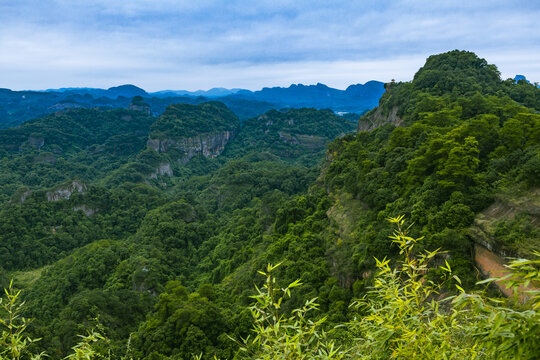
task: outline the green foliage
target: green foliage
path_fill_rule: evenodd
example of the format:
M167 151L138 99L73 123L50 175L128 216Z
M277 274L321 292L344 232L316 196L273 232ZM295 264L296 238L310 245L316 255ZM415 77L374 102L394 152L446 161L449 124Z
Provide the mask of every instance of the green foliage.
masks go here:
M375 277L373 289L363 298L352 304L356 312L355 318L348 325L353 337L352 346L355 355L363 359L395 358L399 359L422 358L477 358L476 348L467 336L461 337L461 328L458 324L459 314L443 310L444 303L437 301L442 286L424 278L430 263L442 254L439 250L415 254L417 244L422 238L416 239L407 235L407 229L403 228L403 216L389 220L397 225L397 229L391 237L393 243L399 246L400 252L399 261L393 270L390 265L390 259L375 260L378 271ZM451 271L447 261L446 267L442 267L447 273Z
M133 347L137 349L136 354L145 357L155 353L182 359L190 359L192 354L202 352L206 354L222 354L224 349L228 348L228 340L224 334L230 330L230 326L222 311L214 301L216 299L204 297L209 292L195 293L189 294L186 288L182 286L177 282L169 282L166 288L167 292L161 295L155 307L155 313L152 319L144 323L134 335L132 341Z
M162 193L147 185L127 183L110 190L102 187L91 186L84 192L74 192L69 199L61 199L57 201L49 201L43 191L27 194L28 198L20 205L10 204L0 211L1 220L0 227L0 260L5 268L9 270L43 266L68 255L72 250L104 238L120 239L135 233L147 211L163 203L165 199ZM59 189L67 188L62 185Z
M6 272L0 265L0 287L2 288L6 288L9 282L9 280Z
M31 321L21 316L21 310L24 304L19 301L21 290L17 291L13 288L13 284L11 281L8 287L5 291L6 298L0 298L0 328L1 332L0 337L0 359L9 359L16 360L28 358L35 359L40 359L44 356L44 352L38 355L34 355L30 353L30 346L41 339L31 339L25 332Z
M533 359L540 351L537 341L540 330L540 318L538 289L531 290L529 301L524 304L514 303L507 307L502 300L489 298L482 294L469 294L460 286L461 280L454 275L447 260L440 268L447 274L447 278L455 280L459 295L442 298L441 285L425 278L429 262L442 255L439 251L416 253L416 247L421 238L416 239L407 235L407 229L403 228L403 217L389 219L398 226L391 240L400 247L400 260L392 270L389 259L377 260L378 273L375 278L373 289L362 299L353 304L357 316L347 325L353 335L351 342L353 357L361 359L378 359L391 358L402 359L421 358L492 359L496 358ZM508 268L515 272L507 276L507 285L517 291L519 286L538 286L540 279L538 268L540 260L519 260L511 263Z
M25 186L31 190L49 188L55 185L75 178L85 181L95 181L117 168L135 154L144 148L153 118L139 112L123 110L100 111L94 110L78 109L29 121L16 128L0 130L0 192L0 203L5 204L20 187Z
M107 358L101 354L94 349L93 343L100 341L106 340L102 335L94 331L85 336L79 335L82 339L79 343L72 348L73 353L65 357L66 360L90 360L94 358Z
M31 347L54 357L131 357L189 359L195 353L204 358L347 357L378 356L422 357L437 358L453 350L474 358L519 348L524 359L533 346L523 330L534 331L535 313L474 294L460 295L450 281L438 283L449 276L450 266L466 292L474 288L477 279L472 260L471 225L478 226L478 213L489 211L493 199L518 188L524 195L536 193L540 154L540 118L537 105L538 89L501 80L495 68L470 53L456 51L431 57L411 83L390 83L378 109L365 116L364 121L381 126L373 131L347 135L356 125L325 110L301 109L268 112L241 123L223 104L173 105L159 119L134 111L72 110L28 122L19 127L0 131L0 250L0 282L14 276L18 286L25 286L23 315L36 318L27 329L29 336L44 339ZM539 246L533 198L530 205L517 206L511 217L490 219L490 229L506 251L525 256ZM186 163L174 153L187 138L200 143L199 135L227 132L232 136L219 157L196 154ZM393 228L382 219L404 213L417 224L388 243ZM263 281L256 272L270 262L282 264L268 275L294 287L293 292ZM514 344L490 326L495 320L519 340ZM148 138L178 145L173 152L157 150ZM97 316L104 326L92 335ZM323 165L325 144L338 136L330 145ZM478 311L469 300L480 298ZM414 246L404 260L403 249ZM238 339L244 351L227 336ZM514 320L511 325L496 316ZM350 306L356 296L363 300ZM482 328L469 324L473 318ZM413 241L423 234L424 241Z
M291 296L291 290L301 285L299 280L295 281L284 288L279 288L271 272L279 265L268 265L266 272L258 272L267 278L262 289L257 289L257 295L252 296L257 302L249 308L254 320L254 335L240 341L240 358L253 359L342 359L344 354L327 335L322 328L325 318L314 321L309 316L311 312L318 310L316 299L307 300L303 306L292 311L290 315L283 314L281 306L286 298Z
M44 352L34 354L31 347L42 339L32 339L25 333L31 321L21 316L24 302L20 302L20 297L21 291L16 291L11 281L8 288L4 289L6 297L0 299L0 323L2 332L0 338L0 359L11 359L13 360L26 359L38 360L49 356ZM91 329L86 336L78 336L83 339L71 349L74 351L63 359L70 360L74 359L81 360L89 360L95 358L105 358L110 359L111 355L110 351L106 355L99 352L96 342L100 342L108 344L108 340L97 331Z
M395 107L399 107L397 112L404 123L403 127L394 128L389 126L337 140L330 145L331 162L324 174L326 183L332 191L349 193L367 206L376 220L402 213L406 214L424 227L424 232L430 237L425 246L432 250L444 245L446 228L455 230L457 238L464 237L476 214L488 206L496 193L517 182L526 187L536 186L538 154L540 142L537 136L540 118L534 111L517 104L504 94L513 87L499 80L495 69L471 53L454 51L430 57L411 83L391 85L381 100L382 113L389 113ZM451 252L469 253L470 246L462 241L459 246L450 248ZM540 246L533 234L533 248ZM368 234L367 230L359 229L360 234ZM392 255L387 251L376 255ZM512 252L517 253L517 245Z
M263 149L287 161L294 161L306 165L314 165L321 157L321 152L325 149L328 142L337 137L353 131L357 125L336 115L331 110L300 109L291 109L287 111L280 111L272 110L262 115L244 121L242 131L223 155L235 158L239 153L254 152L259 152Z
M278 266L268 265L266 272L260 272L267 280L252 298L257 301L249 309L253 318L253 333L239 341L224 334L228 326L220 320L224 317L210 300L215 300L215 292L207 285L200 287L199 292L191 294L177 282L170 282L155 308L155 318L140 327L132 342L142 353L134 352L136 356L158 357L162 354L189 360L194 354L201 353L194 358L202 359L203 353L214 358L231 357L232 352L222 352L229 338L239 345L235 358L256 359L387 359L433 358L490 359L500 356L516 359L533 359L540 349L537 340L540 329L540 291L540 253L535 253L539 260L516 259L507 267L511 272L503 278L488 279L481 282L504 281L516 294L513 304L506 304L500 299L492 299L481 293L469 294L461 287L461 279L454 274L447 259L440 268L449 280L455 280L458 294L443 298L443 285L425 277L430 262L446 255L438 250L418 252L416 248L423 238L410 237L402 216L388 220L398 226L391 238L400 250L400 258L392 269L390 259L376 260L378 271L375 276L372 290L351 305L353 319L337 326L328 334L323 327L327 317L315 319L310 314L319 309L315 299L308 300L300 307L285 313L283 306L294 289L302 286L299 279L281 289L272 273ZM28 324L27 320L17 321L21 305L16 303L20 292L14 292L11 287L6 291L8 302L3 306L9 318L0 322L10 331L3 331L0 348L14 359L19 359L27 352L31 358L39 358L28 353L28 345L36 341L23 334ZM108 339L96 331L91 331L76 345L65 359L88 359L112 356ZM163 343L173 345L163 348Z
M437 95L448 93L463 95L468 95L475 91L481 91L485 93L493 93L500 82L500 73L495 65L488 64L486 60L479 58L472 52L454 50L449 52L428 57L425 64L415 75L413 83L416 89L428 90Z
M540 291L534 287L540 284L539 260L514 260L508 267L512 272L503 278L485 280L480 283L503 281L516 292L515 302L489 298L483 293L468 294L461 286L461 280L454 273L446 259L441 267L446 279L441 283L426 278L426 274L434 261L448 256L439 250L418 252L417 248L423 239L410 237L402 216L388 220L398 227L390 238L400 251L399 259L392 268L390 259L376 260L378 270L371 289L365 296L351 304L352 319L344 324L337 325L329 334L322 329L327 317L315 320L307 314L318 309L315 299L307 300L303 306L292 310L290 314L283 313L283 302L302 284L297 280L281 289L272 273L278 266L268 265L266 272L259 272L267 278L264 284L253 297L256 301L250 308L254 321L253 334L240 341L233 339L241 347L235 358L256 359L391 359L492 359L497 358L534 359L540 349L536 340L540 332ZM448 295L442 285L453 280L459 295ZM520 303L518 294L526 294L526 303ZM523 286L534 286L530 290L523 292ZM341 345L337 346L333 336L337 336Z
M150 129L150 137L156 139L173 139L183 137L191 137L206 133L212 133L226 130L232 131L238 128L240 123L238 118L222 103L218 102L207 102L198 105L184 104L177 104L169 106L156 122L153 123Z
M527 249L531 239L536 239L540 238L540 230L534 227L532 216L522 213L509 220L499 220L494 225L495 230L494 235L500 240L512 247Z

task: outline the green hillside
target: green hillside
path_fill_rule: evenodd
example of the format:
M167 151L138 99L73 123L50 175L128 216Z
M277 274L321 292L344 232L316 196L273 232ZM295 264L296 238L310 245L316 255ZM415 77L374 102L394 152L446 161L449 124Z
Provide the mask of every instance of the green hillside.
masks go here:
M357 125L336 115L330 110L305 109L292 109L285 111L272 110L257 117L246 120L243 124L242 131L223 154L230 158L234 158L247 152L260 153L262 149L266 150L282 159L282 160L310 164L319 162L324 156L327 144L335 138L352 132Z
M0 132L3 200L0 211L0 283L12 277L26 302L21 314L34 319L26 333L42 339L30 349L59 359L70 354L77 343L86 351L113 358L190 359L200 355L202 359L369 359L498 358L533 359L540 351L538 341L540 318L538 292L514 300L502 297L495 286L486 289L494 301L486 298L475 258L476 246L488 247L496 256L534 257L540 249L540 223L537 209L540 174L540 140L539 89L529 84L501 80L497 68L470 52L454 51L429 57L410 83L389 83L378 107L361 118L357 127L371 130L351 133L357 125L326 110L300 109L279 112L272 110L242 123L221 103L171 105L158 119L140 112L79 110L40 119ZM528 275L530 289L539 289L538 262L514 264L518 282ZM80 337L93 328L105 339ZM117 151L103 150L110 142Z
M165 138L190 137L198 135L202 133L210 133L219 131L236 129L239 125L239 120L223 103L217 102L208 102L197 105L185 104L176 104L169 106L156 122L153 123L150 130L150 137L162 139Z
M29 189L47 188L74 179L86 181L96 181L112 171L144 149L150 126L155 119L140 112L124 110L99 111L95 110L79 109L59 113L39 119L29 121L18 127L0 130L0 156L3 160L0 164L0 203L4 203L16 192L23 192Z

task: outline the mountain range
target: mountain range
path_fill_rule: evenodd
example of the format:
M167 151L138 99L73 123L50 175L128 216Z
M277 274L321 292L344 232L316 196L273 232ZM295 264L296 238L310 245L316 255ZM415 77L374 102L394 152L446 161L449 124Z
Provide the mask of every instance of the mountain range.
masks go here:
M205 91L166 90L150 93L134 85L122 85L107 89L91 88L70 88L50 89L43 91L14 91L7 89L0 89L0 129L17 125L24 121L71 108L99 108L103 109L120 108L127 108L134 96L140 96L148 106L151 114L158 116L170 105L176 103L198 104L210 100L217 100L223 102L242 120L252 117L273 109L282 109L306 107L320 109L330 109L337 113L351 113L362 114L376 106L380 97L384 92L384 83L377 81L370 81L365 84L350 85L345 91L329 87L323 84L311 85L295 84L288 87L275 87L254 91L243 89L233 89L215 88Z
M498 296L498 290L511 291L499 282L484 292L487 279L504 274L506 257L530 259L514 263L512 281L540 288L539 261L540 233L540 89L525 81L502 80L496 66L470 52L457 50L429 57L410 82L389 82L376 107L354 122L327 109L274 109L285 92L291 105L314 99L360 97L368 84L338 92L321 84L235 93L208 102L205 97L184 96L160 99L129 85L102 91L118 98L97 97L78 89L18 93L19 101L34 97L36 106L70 96L65 103L124 104L121 109L68 108L0 131L0 288L9 287L0 307L0 358L27 339L21 332L36 340L20 359L32 358L28 352L45 353L52 359L277 359L291 359L290 353L261 354L298 339L303 342L299 359L387 359L395 353L395 359L536 359L539 352L540 297L531 289L531 299ZM321 340L344 351L342 357L321 356ZM32 318L31 325L10 335L9 320L17 324ZM253 113L265 107L270 108L244 120L236 113Z

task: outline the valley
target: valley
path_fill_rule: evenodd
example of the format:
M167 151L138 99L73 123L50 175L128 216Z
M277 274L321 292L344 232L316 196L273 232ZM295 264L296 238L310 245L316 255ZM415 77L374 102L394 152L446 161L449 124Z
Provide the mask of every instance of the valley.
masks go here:
M33 353L45 352L54 360L71 355L83 335L96 331L103 337L89 345L100 357L150 359L277 358L281 346L294 340L306 358L344 359L423 358L509 358L518 352L527 360L539 353L538 271L540 251L539 191L540 187L540 89L524 81L502 80L496 66L470 52L456 50L429 57L410 82L368 83L339 91L322 85L266 88L258 92L239 90L209 98L171 92L149 94L136 87L56 91L24 94L1 90L0 110L10 108L0 131L0 286L21 288L22 316L34 319L25 331L41 341L31 345ZM516 287L532 289L528 302L513 302L512 289L503 291L481 282L509 263L507 257L528 258L527 267L513 266ZM35 99L18 110L10 98L17 95ZM57 107L71 96L79 105ZM335 114L338 110L351 112L355 121ZM287 289L282 301L276 302L281 289ZM267 343L254 341L256 334Z

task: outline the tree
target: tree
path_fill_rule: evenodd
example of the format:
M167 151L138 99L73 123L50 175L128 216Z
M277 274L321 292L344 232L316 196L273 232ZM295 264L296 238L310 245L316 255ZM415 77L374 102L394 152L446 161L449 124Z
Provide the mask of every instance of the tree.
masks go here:
M441 179L439 183L445 187L456 187L461 188L464 186L473 184L475 174L480 162L479 158L478 141L473 137L466 137L463 144L460 144L453 140L445 141L444 148L448 153L446 160L443 160L436 175Z

